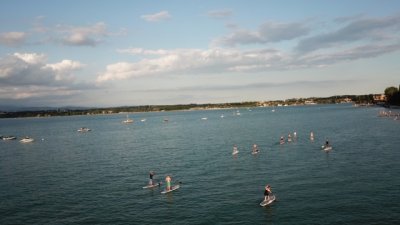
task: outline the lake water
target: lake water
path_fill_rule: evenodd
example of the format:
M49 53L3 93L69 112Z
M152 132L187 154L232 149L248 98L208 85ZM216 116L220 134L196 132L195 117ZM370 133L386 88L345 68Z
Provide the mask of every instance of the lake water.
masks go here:
M0 119L0 135L31 136L36 142L25 144L14 141L0 141L0 224L235 224L400 224L400 121L376 116L382 108L359 108L348 105L317 105L313 106L277 107L273 113L270 108L239 109L241 116L235 115L236 110L187 111L131 114L134 123L127 125L121 123L127 116L119 115ZM165 195L159 193L165 188L142 189L147 183L150 169L156 172L156 179L164 181L166 175L172 175L172 183L182 182L180 189ZM258 205L263 200L263 187L269 183L278 200L265 208ZM282 145L278 144L280 136L286 136L297 131L298 140ZM321 150L327 137L334 149L327 153ZM251 155L251 148L254 143L258 144L260 151L258 155ZM239 153L236 158L231 155L233 144L238 144ZM76 132L79 127L89 127L93 131L85 133ZM315 139L312 143L309 138L310 131L314 131ZM146 117L146 122L139 121Z

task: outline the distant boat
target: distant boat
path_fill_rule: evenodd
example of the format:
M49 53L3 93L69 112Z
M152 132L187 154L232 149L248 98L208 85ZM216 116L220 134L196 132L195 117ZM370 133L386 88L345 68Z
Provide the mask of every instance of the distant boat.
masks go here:
M164 121L165 122L169 122L169 119L168 118L164 118L163 122Z
M27 143L35 141L33 140L35 139L28 137L26 137L20 140L21 143Z
M200 119L204 120L207 120L209 118L206 117L204 117Z
M80 128L76 131L81 132L87 132L92 130L86 127L82 127Z
M125 116L127 117L126 120L123 121L123 123L127 124L135 122L132 120L134 119L130 119L128 115Z
M14 136L3 136L2 139L5 140L14 140L17 138Z
M219 117L224 118L224 114L220 114L222 115Z
M146 119L141 119L141 122L146 122Z

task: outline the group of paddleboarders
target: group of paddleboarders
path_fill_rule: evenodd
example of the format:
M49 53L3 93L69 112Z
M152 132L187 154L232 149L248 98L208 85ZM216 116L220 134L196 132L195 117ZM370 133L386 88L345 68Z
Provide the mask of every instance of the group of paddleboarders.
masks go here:
M258 148L258 145L257 144L253 144L252 153L252 154L256 154L260 152ZM238 151L239 153L238 148L236 144L233 146L233 149L232 154L234 155L238 153Z
M270 199L270 195L272 195L272 190L270 185L268 183L265 187L264 194L264 201L269 201ZM166 183L166 191L170 191L171 189L171 181L172 179L168 174L165 179ZM155 173L154 171L150 171L149 174L149 186L151 186L155 185L154 182L154 177ZM257 147L256 144L255 147ZM159 182L158 184L160 184Z
M281 135L279 143L282 145L283 144L285 144L285 140L283 135L282 137ZM312 130L310 133L310 141L314 142L314 134ZM290 133L288 135L287 142L291 142L292 141L292 137ZM330 147L328 139L326 139L325 145L326 147ZM297 135L296 130L293 134L294 139L297 139Z
M269 197L273 195L272 192L271 185L267 184L264 189L264 201L266 202L271 200L271 202L275 200L275 197L271 198ZM168 174L165 178L166 184L166 192L171 191L171 183L172 179ZM154 175L155 175L154 171L150 171L149 174L149 186L155 186L154 181ZM253 144L252 153L253 154L255 154L259 152L259 150L257 144ZM235 155L238 151L238 149L236 143L233 147L233 152ZM330 147L330 144L328 139L326 139L324 147ZM310 132L310 140L312 141L314 140L314 136L313 132ZM284 138L282 135L280 139L280 144L284 144L285 142ZM288 137L288 141L290 140L291 142L291 136L289 133ZM297 134L298 133L294 132L294 138L297 138ZM162 183L158 183L159 186ZM267 204L271 203L269 202L270 203L265 203Z
M297 133L295 130L293 133L293 138L292 140L292 136L290 132L287 137L287 142L292 142L293 139L295 139L296 141L297 137ZM281 136L280 139L279 143L282 145L283 144L285 144L285 140L284 136Z
M153 179L155 174L154 171L150 171L149 174L149 182L148 186L156 186L155 182L154 184L154 179ZM171 181L172 179L168 174L165 179L166 183L166 190L169 191L171 190ZM157 183L159 185L162 183L159 183L161 182Z

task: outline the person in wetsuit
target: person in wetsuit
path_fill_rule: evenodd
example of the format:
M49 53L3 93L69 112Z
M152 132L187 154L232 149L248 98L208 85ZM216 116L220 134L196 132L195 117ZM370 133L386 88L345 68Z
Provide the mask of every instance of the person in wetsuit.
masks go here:
M149 174L149 185L153 185L154 184L153 179L153 177L155 173L152 171L150 171Z
M264 196L264 201L267 201L269 199L269 195L272 194L271 187L270 185L266 185L265 187Z
M330 140L326 139L325 145L325 149L327 147L329 147L329 141Z
M280 144L284 144L285 142L284 137L282 135L280 139Z
M251 152L255 153L258 153L259 151L258 147L255 143L253 146L253 151Z

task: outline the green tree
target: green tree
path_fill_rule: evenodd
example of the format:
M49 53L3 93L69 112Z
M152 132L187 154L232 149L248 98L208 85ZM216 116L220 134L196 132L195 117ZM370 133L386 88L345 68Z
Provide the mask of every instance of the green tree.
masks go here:
M388 103L391 104L396 105L400 105L400 93L398 88L394 87L389 87L385 89L385 93L387 100Z
M385 94L388 99L393 96L393 95L399 91L398 88L397 88L393 86L391 87L386 88L384 94L385 92Z

